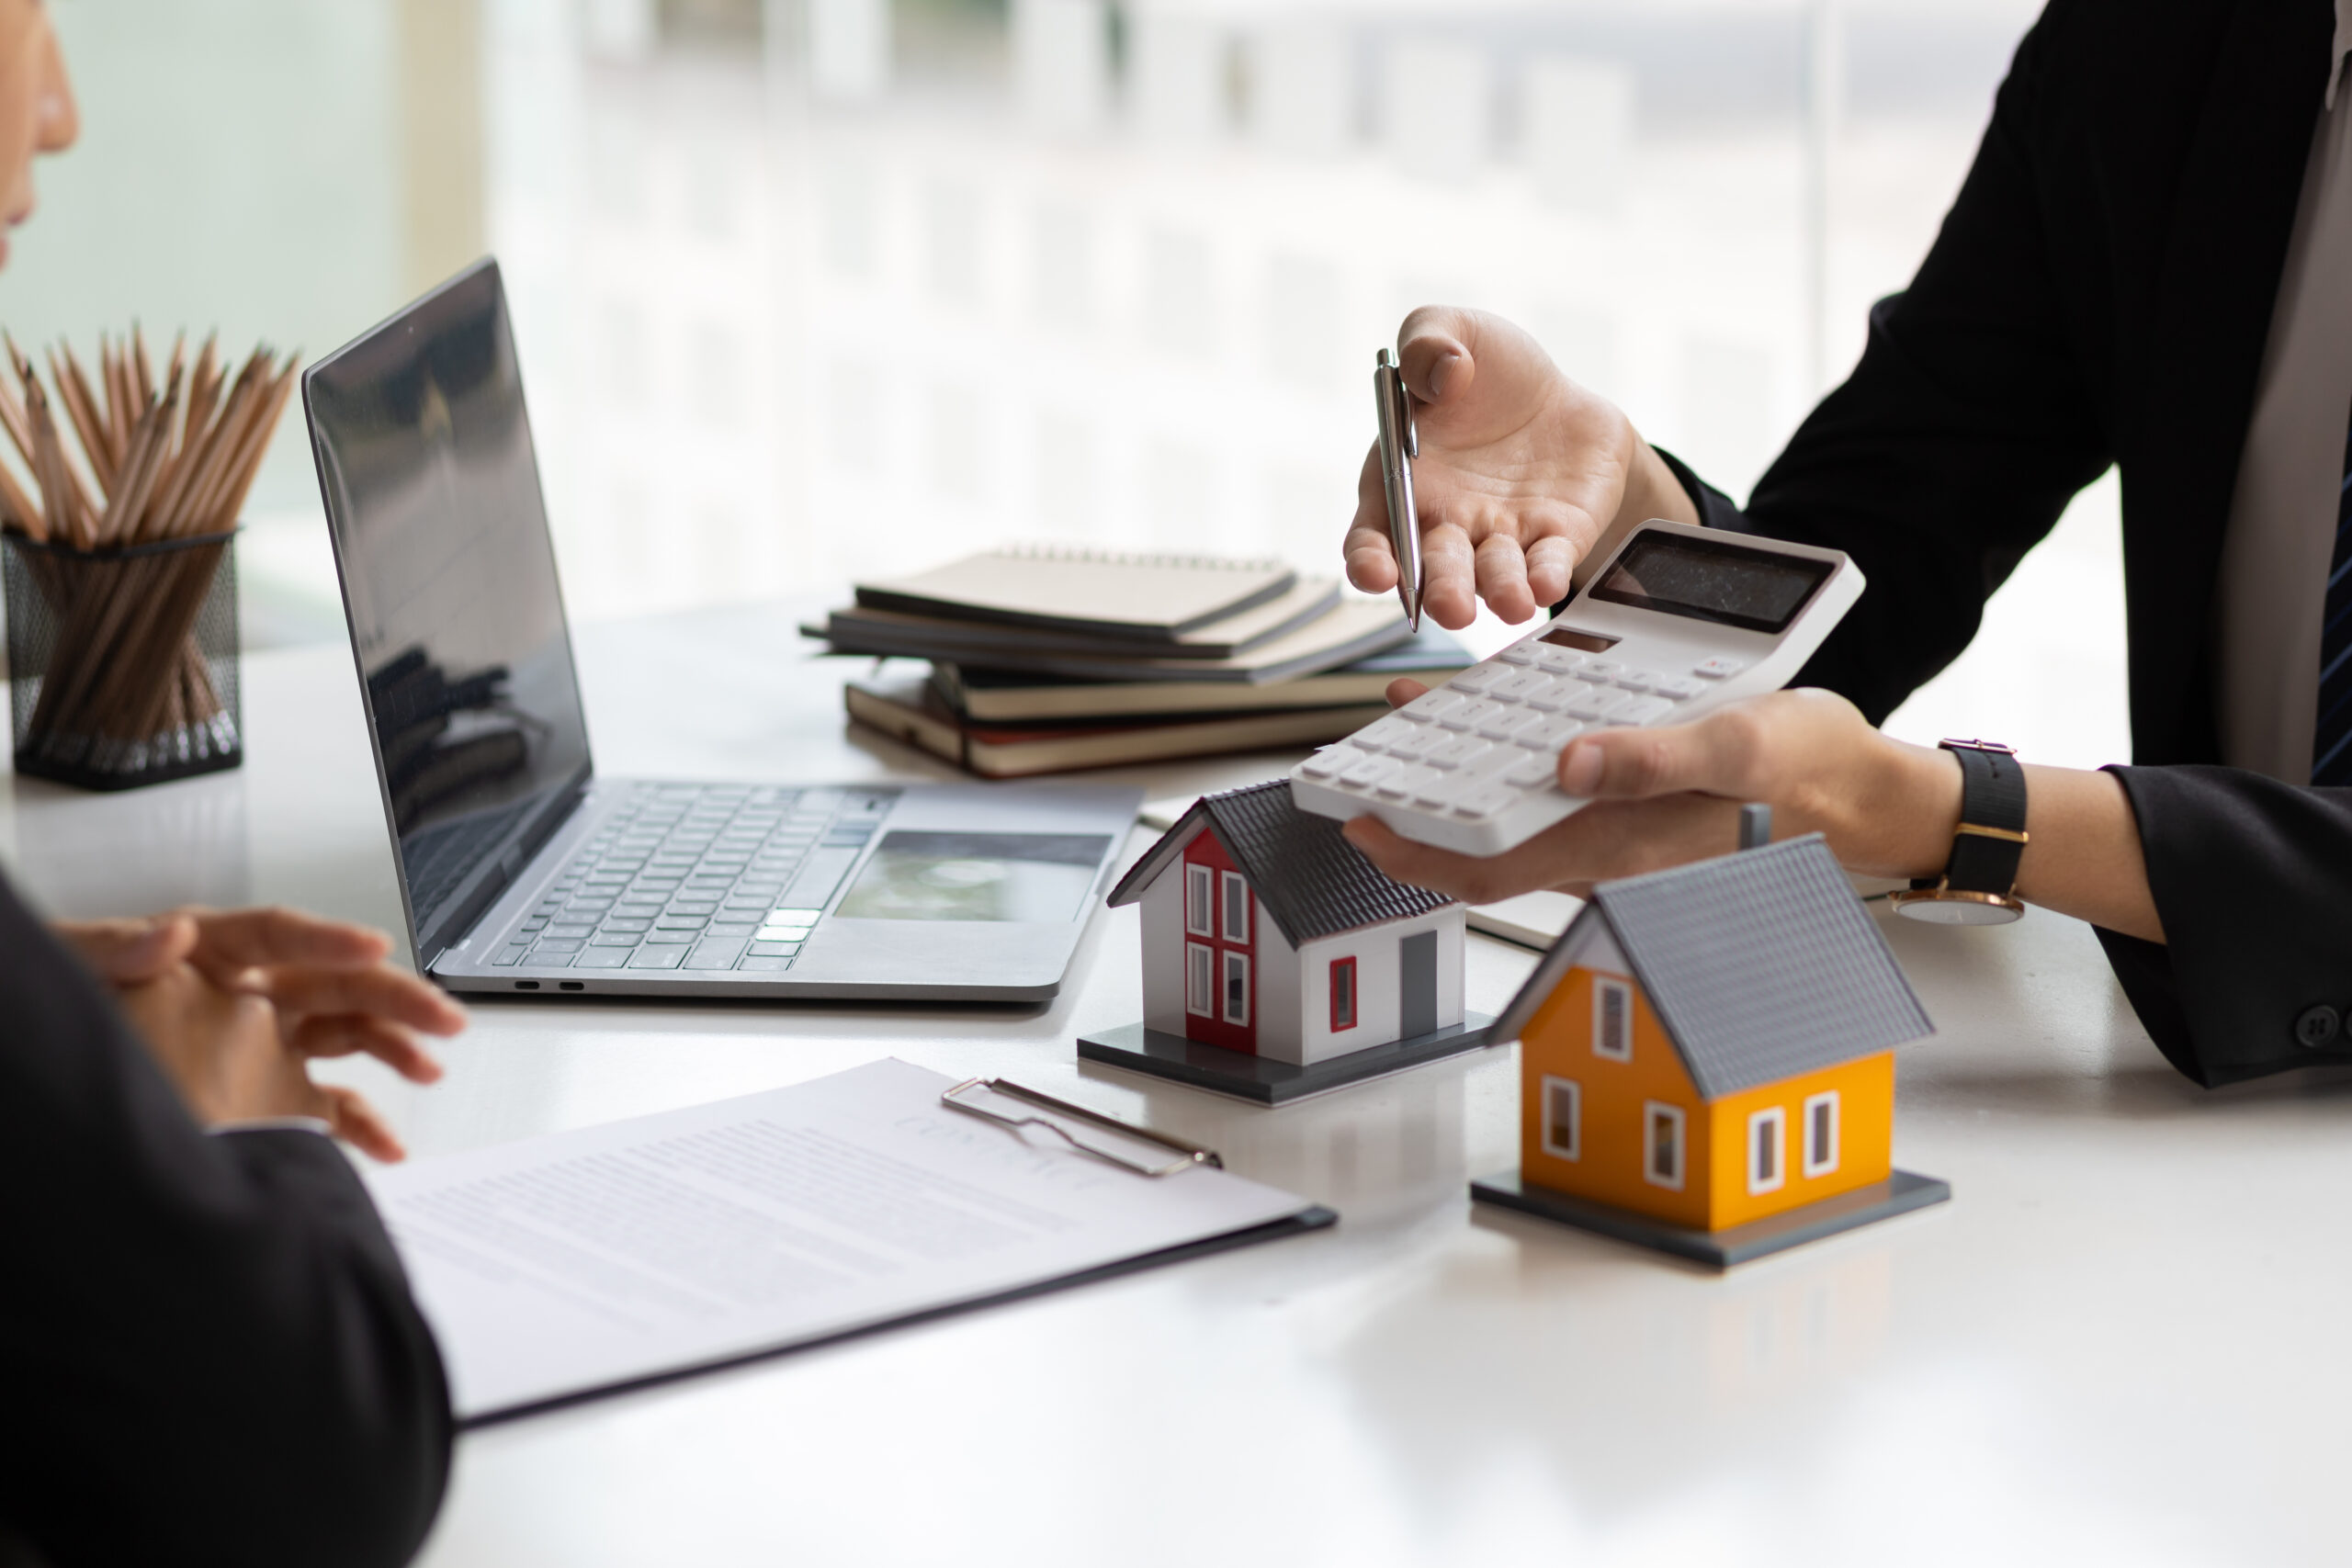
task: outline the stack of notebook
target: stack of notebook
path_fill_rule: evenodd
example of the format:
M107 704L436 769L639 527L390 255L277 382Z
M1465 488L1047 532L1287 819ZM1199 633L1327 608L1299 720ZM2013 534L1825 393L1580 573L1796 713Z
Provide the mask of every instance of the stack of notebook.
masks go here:
M914 576L859 585L854 604L808 630L842 654L930 660L929 678L852 681L844 695L853 718L988 777L1008 777L1218 752L1312 747L1348 734L1384 711L1383 691L1399 674L1436 682L1472 662L1457 643L1433 628L1413 636L1392 601L1347 598L1335 580L1303 578L1279 562L1033 547L989 551Z

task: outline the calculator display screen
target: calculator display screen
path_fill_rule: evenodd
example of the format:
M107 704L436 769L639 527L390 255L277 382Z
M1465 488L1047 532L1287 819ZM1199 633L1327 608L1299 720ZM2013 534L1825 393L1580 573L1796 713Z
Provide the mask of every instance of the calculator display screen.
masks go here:
M1761 551L1732 544L1653 531L1634 542L1589 593L1590 598L1771 634L1784 630L1834 569L1833 563Z

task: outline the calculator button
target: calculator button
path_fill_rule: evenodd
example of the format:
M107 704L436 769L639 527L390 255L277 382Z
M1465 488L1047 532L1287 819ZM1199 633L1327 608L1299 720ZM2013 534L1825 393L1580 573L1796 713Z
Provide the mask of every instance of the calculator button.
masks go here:
M1439 687L1414 700L1408 706L1408 711L1417 714L1422 721L1437 719L1467 703L1470 699L1448 687Z
M1473 730L1505 711L1504 705L1487 702L1482 699L1474 699L1441 717L1440 724L1445 728L1457 731Z
M1578 672L1585 680L1596 682L1614 681L1625 672L1626 667L1619 660L1595 658L1589 660Z
M1308 779L1326 780L1334 777L1357 762L1363 754L1345 745L1337 745L1319 751L1300 765L1300 773Z
M1538 649L1534 662L1536 667L1551 672L1561 673L1572 672L1582 668L1586 661L1586 656L1566 649L1545 646Z
M1654 691L1658 683L1669 678L1658 671L1630 668L1617 677L1614 683L1623 688L1635 692Z
M1509 788L1491 785L1465 795L1454 807L1456 814L1476 820L1488 818L1506 810L1520 799L1519 792Z
M1417 725L1425 725L1434 722L1432 716L1417 702L1394 711L1389 715L1389 718Z
M1378 720L1351 738L1352 743L1366 750L1385 749L1416 732L1417 727L1395 716L1389 716Z
M1513 707L1478 727L1476 733L1485 738L1495 740L1508 739L1518 732L1544 722L1544 716L1526 707Z
M1391 759L1384 757L1370 757L1351 767L1340 776L1340 783L1351 787L1369 788L1396 770L1400 764Z
M1374 792L1383 797L1401 800L1409 798L1424 787L1446 776L1441 770L1423 766L1411 766L1400 770L1381 782Z
M1676 701L1685 700L1697 695L1705 688L1702 682L1689 677L1677 677L1660 678L1652 682L1649 689L1657 694Z
M1544 689L1550 685L1550 677L1539 671L1516 670L1508 673L1504 679L1489 686L1487 694L1492 701L1522 701L1530 693Z
M1525 666L1538 664L1544 651L1542 645L1532 642L1522 642L1503 650L1495 657L1498 661L1517 666Z
M1450 807L1457 796L1479 787L1482 781L1475 776L1466 776L1457 773L1440 773L1416 788L1413 797L1414 805L1439 810Z
M1530 789L1551 782L1555 778L1558 764L1556 755L1527 756L1499 775L1503 783L1521 789Z
M1415 728L1403 738L1393 742L1386 748L1391 755L1409 761L1418 761L1438 746L1447 743L1452 738L1450 731L1431 726Z
M1469 736L1460 736L1431 751L1425 761L1430 766L1449 771L1457 770L1491 751L1494 748L1487 741Z
M1675 705L1668 699L1653 696L1638 696L1622 703L1607 716L1612 723L1633 726L1645 725L1672 712Z
M1706 660L1694 666L1692 674L1711 680L1719 680L1736 674L1747 667L1747 660L1724 656L1717 656Z
M1540 749L1555 752L1588 728L1582 721L1566 716L1546 720L1541 725L1521 733L1514 739L1520 747L1532 750Z
M1543 714L1556 714L1589 687L1585 683L1569 677L1555 675L1549 678L1544 686L1526 694L1521 700L1524 705Z
M1484 693L1514 671L1493 664L1481 664L1453 677L1446 683L1449 688L1459 693L1476 694Z
M1594 686L1567 704L1565 711L1570 716L1588 721L1599 720L1607 716L1622 703L1632 700L1627 694L1610 688Z

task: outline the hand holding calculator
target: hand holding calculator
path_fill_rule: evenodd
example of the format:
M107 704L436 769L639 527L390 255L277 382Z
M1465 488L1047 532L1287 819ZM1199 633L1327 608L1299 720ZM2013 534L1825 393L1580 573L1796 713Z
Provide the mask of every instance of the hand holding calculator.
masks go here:
M1340 820L1372 814L1404 837L1461 853L1489 856L1511 849L1586 805L1556 785L1558 753L1577 736L1602 728L1689 723L1730 703L1785 686L1862 593L1863 575L1841 552L1655 520L1641 525L1555 619L1502 651L1300 764L1289 774L1298 807Z

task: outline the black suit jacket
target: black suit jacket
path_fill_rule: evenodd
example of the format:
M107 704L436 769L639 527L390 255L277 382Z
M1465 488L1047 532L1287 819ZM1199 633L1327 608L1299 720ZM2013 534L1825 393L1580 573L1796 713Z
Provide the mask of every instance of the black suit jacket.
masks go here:
M98 986L0 883L0 1539L14 1531L49 1564L299 1565L361 1568L406 1562L425 1535L444 1489L453 1430L441 1361L359 1179L329 1139L299 1130L205 1134Z
M2191 1077L2213 1085L2319 1058L2352 1060L2342 1032L2316 1052L2297 1043L2295 1021L2314 1005L2352 1008L2352 791L2287 790L2219 763L2213 584L2280 276L2331 64L2332 0L2053 0L2019 48L1972 172L1910 289L1874 307L1866 350L1850 379L1823 401L1740 510L1676 463L1711 525L1830 546L1855 557L1871 586L1800 679L1849 694L1876 723L1968 645L1987 599L2086 483L2118 465L2122 488L2134 769L2121 771L2139 824L2169 949L2101 932L2119 976L2161 1050Z

